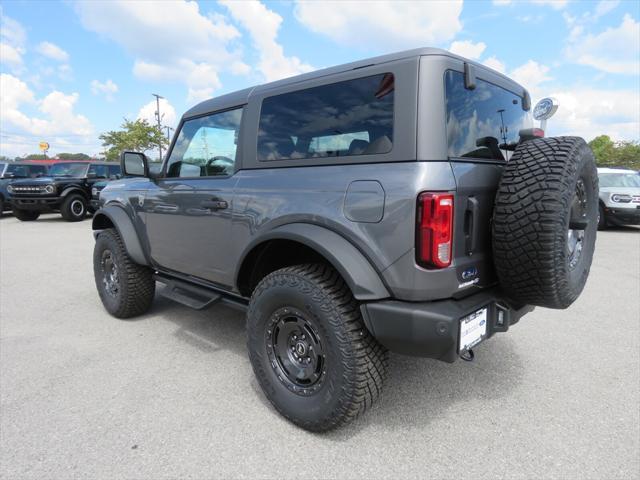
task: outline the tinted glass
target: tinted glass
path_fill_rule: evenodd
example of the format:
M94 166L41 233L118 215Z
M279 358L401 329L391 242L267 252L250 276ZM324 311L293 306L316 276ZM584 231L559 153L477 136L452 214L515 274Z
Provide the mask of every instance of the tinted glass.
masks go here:
M107 178L108 176L108 169L106 165L99 165L91 164L88 171L89 176L94 176L97 178Z
M174 177L225 176L234 174L238 136L242 115L242 108L232 110L190 120L184 122L168 161L167 176Z
M57 163L50 167L49 172L50 176L77 177L84 177L87 171L88 165L87 163L68 163Z
M623 187L640 188L640 173L601 173L599 176L600 187Z
M44 175L47 171L45 166L43 165L32 165L34 166L30 166L31 177L32 176Z
M108 168L109 175L110 177L113 176L120 175L121 171L120 165L114 164L116 165L109 165Z
M472 90L465 89L463 73L454 71L447 71L445 75L445 88L446 96L448 153L450 157L470 157L490 159L507 160L518 142L520 129L532 128L532 120L529 112L523 110L521 97L507 90L482 80L476 79L476 88Z
M25 165L19 165L11 164L6 167L5 176L11 176L15 178L25 178L30 176L29 166Z
M326 157L335 157L387 153L392 150L393 134L394 79L391 72L307 89L267 98L262 103L258 136L258 159L262 161Z

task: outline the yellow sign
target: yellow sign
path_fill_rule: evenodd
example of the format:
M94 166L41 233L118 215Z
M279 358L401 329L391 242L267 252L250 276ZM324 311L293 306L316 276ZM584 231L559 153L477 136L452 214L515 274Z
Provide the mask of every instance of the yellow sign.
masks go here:
M48 150L50 146L49 143L43 141L39 143L39 149L43 151L44 151Z

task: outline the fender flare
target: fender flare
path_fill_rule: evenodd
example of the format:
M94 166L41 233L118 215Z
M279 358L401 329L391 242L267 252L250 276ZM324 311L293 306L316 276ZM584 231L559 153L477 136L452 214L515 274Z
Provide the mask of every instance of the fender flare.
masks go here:
M70 194L75 193L82 195L85 199L89 199L86 192L80 187L76 185L72 185L74 186L69 186L64 188L60 195L61 198L64 198Z
M298 242L316 251L332 265L340 274L350 288L356 300L377 300L391 297L378 273L367 258L350 242L338 234L326 228L312 224L294 223L277 227L256 238L246 247L241 256L241 260L238 264L235 275L236 285L238 284L238 279L242 265L249 254L255 247L269 240L290 240Z
M126 211L121 207L114 205L109 205L100 209L94 214L92 222L92 228L94 232L94 237L97 238L101 231L105 229L105 217L114 226L123 242L126 250L128 254L135 263L142 265L149 265L141 243L132 221Z

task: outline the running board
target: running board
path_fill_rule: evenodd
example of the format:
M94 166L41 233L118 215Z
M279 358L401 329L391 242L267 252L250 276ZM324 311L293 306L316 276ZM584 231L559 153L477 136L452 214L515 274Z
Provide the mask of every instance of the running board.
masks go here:
M156 275L156 280L166 285L159 293L163 296L193 309L200 310L204 309L219 301L223 296L210 290L185 282L175 279L171 279Z

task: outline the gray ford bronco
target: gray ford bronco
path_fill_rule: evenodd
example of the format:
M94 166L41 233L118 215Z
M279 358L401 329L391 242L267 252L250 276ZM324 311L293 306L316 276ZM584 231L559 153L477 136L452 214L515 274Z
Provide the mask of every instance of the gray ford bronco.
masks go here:
M160 173L150 174L144 154L124 151L120 160L125 178L111 182L100 194L101 207L92 220L96 241L93 262L97 291L107 311L121 319L145 313L152 304L157 282L164 285L159 293L198 310L224 300L247 310L247 347L252 366L266 397L285 418L306 429L320 432L344 424L366 411L381 393L390 351L452 362L459 358L471 360L475 346L499 332L506 332L535 306L565 309L580 295L589 273L596 237L598 210L598 178L592 152L580 137L545 138L533 125L529 95L523 87L495 71L442 50L425 48L393 54L322 70L232 93L202 102L184 114Z

